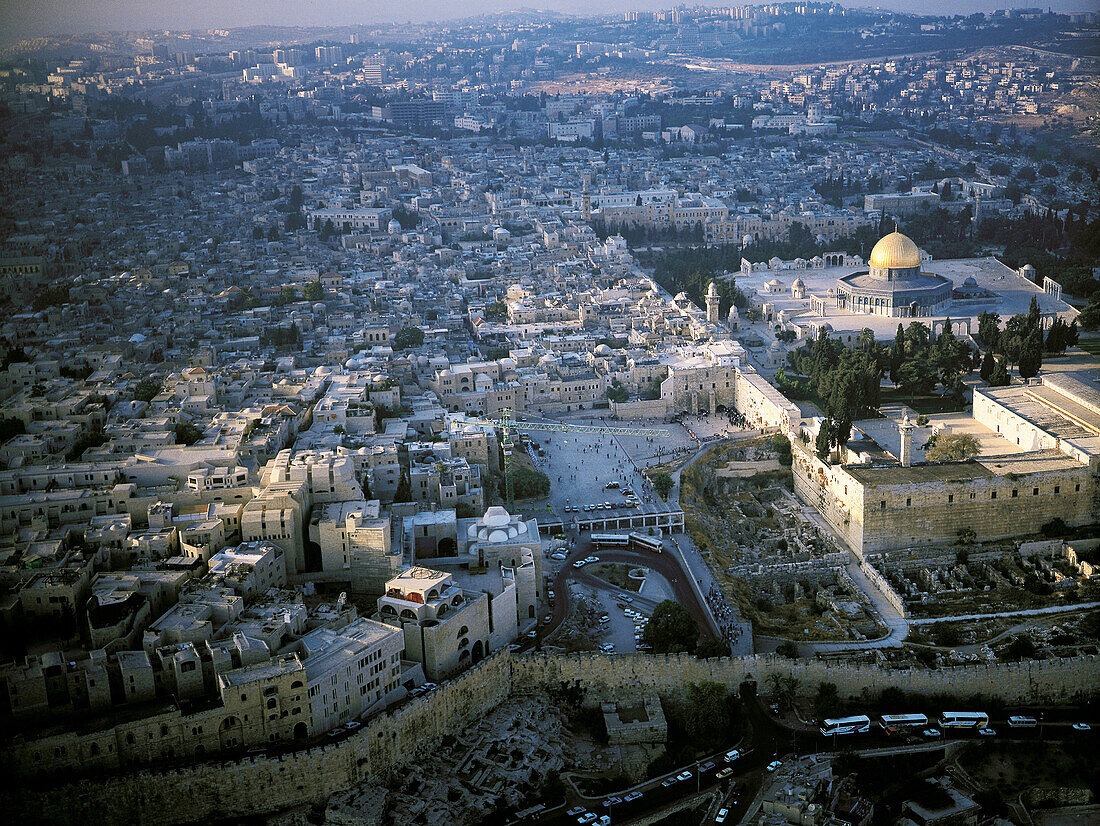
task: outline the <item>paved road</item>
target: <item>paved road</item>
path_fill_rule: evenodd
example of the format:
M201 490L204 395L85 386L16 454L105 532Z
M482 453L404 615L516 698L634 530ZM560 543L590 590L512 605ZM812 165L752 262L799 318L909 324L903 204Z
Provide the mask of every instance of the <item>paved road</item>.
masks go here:
M551 613L551 620L539 628L543 640L547 638L558 629L572 608L569 584L575 582L592 585L617 593L627 593L574 567L573 563L589 556L598 556L601 562L619 562L654 570L663 577L672 587L676 600L687 609L701 629L710 629L709 613L697 598L676 556L668 552L657 554L625 550L606 550L598 552L593 551L588 534L583 534L577 541L575 551L568 557L552 580L552 588L555 593L555 604ZM524 638L520 643L520 650L525 650L535 644L535 640ZM645 600L636 594L628 593L635 600Z
M1053 606L1045 608L1029 609L993 613L958 615L942 617L914 619L908 621L910 625L927 625L944 622L979 620L995 618L1007 618L1045 615L1080 611L1100 607L1100 601L1093 601L1071 605Z

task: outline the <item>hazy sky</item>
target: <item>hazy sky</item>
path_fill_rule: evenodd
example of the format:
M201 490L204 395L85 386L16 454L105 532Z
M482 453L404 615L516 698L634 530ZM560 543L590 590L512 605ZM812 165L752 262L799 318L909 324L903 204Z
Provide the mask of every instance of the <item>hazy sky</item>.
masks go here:
M680 3L670 0L492 0L33 0L0 0L0 39L9 43L25 37L92 31L150 29L198 29L263 24L286 25L335 25L403 20L438 20L522 7L586 13L616 12L628 9L671 8ZM852 2L844 5L877 6L907 11L954 14L1014 7L1051 5L1039 0L884 0L878 3ZM1095 10L1098 0L1054 0L1053 7L1060 10Z

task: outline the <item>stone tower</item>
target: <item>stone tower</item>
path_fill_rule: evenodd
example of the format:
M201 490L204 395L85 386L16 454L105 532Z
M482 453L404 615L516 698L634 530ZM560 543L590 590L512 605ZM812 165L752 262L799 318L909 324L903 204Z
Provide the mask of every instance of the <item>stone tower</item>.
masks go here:
M719 296L715 282L711 281L705 298L706 304L707 323L720 324L719 309Z
M900 463L902 467L910 467L912 459L912 435L915 426L908 416L907 411L899 425L901 442L900 453Z

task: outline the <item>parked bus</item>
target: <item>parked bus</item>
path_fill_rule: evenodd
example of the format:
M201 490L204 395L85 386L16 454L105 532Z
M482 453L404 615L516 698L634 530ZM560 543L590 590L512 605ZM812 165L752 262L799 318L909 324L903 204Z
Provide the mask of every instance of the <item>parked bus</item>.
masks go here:
M883 729L889 732L890 731L909 728L925 728L928 724L928 719L926 715L922 714L894 714L880 716L880 723Z
M983 712L950 712L946 711L941 713L940 724L941 728L985 728L988 724L989 720L987 714Z
M1031 728L1037 726L1037 720L1034 718L1022 716L1012 716L1008 718L1008 725L1013 728Z
M870 728L870 718L864 715L824 720L820 731L823 736L832 736L868 732Z
M631 533L629 536L630 547L634 550L646 550L655 553L661 553L662 543L661 538L638 533Z
M601 534L593 533L591 537L592 548L596 551L616 549L627 549L630 543L629 536L620 534Z

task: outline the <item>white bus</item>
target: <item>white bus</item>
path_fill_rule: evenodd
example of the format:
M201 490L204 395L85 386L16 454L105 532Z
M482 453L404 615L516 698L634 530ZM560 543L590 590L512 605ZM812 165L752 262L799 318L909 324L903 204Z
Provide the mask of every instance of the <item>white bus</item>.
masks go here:
M868 732L870 728L870 718L864 715L824 720L820 731L823 736L832 736Z
M594 533L590 536L593 550L597 551L613 549L627 549L629 545L629 539L627 535L621 534L608 534Z
M1007 721L1009 726L1015 728L1031 728L1037 726L1037 720L1034 718L1022 716L1010 716Z
M631 549L636 550L647 550L654 553L661 553L662 541L660 537L655 537L635 532L628 535Z
M985 728L988 724L989 720L987 714L983 712L952 712L946 711L941 713L940 724L941 728Z
M912 728L925 728L928 724L928 719L926 715L922 714L894 714L880 716L880 723L883 729L887 731L899 729Z

